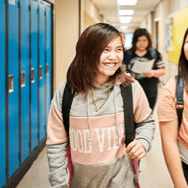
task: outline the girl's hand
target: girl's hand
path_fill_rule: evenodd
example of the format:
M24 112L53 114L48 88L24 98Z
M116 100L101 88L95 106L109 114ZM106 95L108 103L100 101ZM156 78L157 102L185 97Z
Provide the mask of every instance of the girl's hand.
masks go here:
M144 148L141 143L137 140L135 140L131 142L127 147L126 152L130 158L138 161L139 160L145 157L146 156L146 152Z
M155 70L151 70L142 74L144 75L144 76L148 78L154 77Z
M133 76L131 76L131 74L125 71L122 71L117 78L118 79L120 80L123 86L129 85L129 83L134 83L135 80Z

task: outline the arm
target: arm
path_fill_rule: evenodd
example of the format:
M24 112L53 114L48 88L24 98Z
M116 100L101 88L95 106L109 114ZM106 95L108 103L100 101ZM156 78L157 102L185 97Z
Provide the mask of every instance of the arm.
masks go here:
M170 174L174 184L176 188L187 188L187 184L185 180L182 168L181 162L180 155L177 143L178 135L178 120L176 110L176 83L174 77L171 77L164 87L161 95L158 107L158 117L159 123L162 142L162 147L164 155L165 160Z
M137 124L135 140L128 145L126 151L126 152L131 159L139 160L145 157L147 152L151 149L151 143L153 138L155 127L154 122L154 120L151 114L147 119L138 124Z
M67 154L68 138L64 127L62 114L61 110L62 102L62 98L66 82L62 82L58 87L54 95L51 105L48 119L47 132L47 155L50 172L49 175L49 180L53 188L65 188L69 187L68 184L69 176L69 172L67 167L68 163Z
M144 76L149 78L153 77L158 78L164 75L165 75L166 71L166 68L162 67L164 68L162 68L155 70L151 70L147 72L143 73Z
M165 122L159 122L161 135L162 141L162 147L164 155L165 160L170 174L172 179L175 186L175 188L186 188L188 187L185 179L184 176L182 168L180 156L177 143L178 129L178 124L177 120L171 120L173 121Z
M63 124L62 115L52 104L50 110L48 121L47 134L47 155L50 172L49 175L49 180L51 184L52 187L57 188L66 188L70 186L68 186L69 174L67 166L68 165L67 152L67 147L68 145L66 133Z
M47 145L47 155L50 172L49 175L49 180L51 184L51 187L58 188L67 188L69 187L68 183L69 177L69 173L67 167L68 163L67 156L67 143L63 143L65 144Z
M158 69L153 69L147 72L143 73L144 76L150 78L154 77L157 78L161 77L161 76L165 75L166 71L165 64L164 64L162 55L156 50L157 54L156 53L157 59L157 63L156 65Z
M135 89L134 90L135 86L133 86L133 90L134 118L136 125L137 125L136 132L135 140L128 145L126 151L129 157L136 160L139 160L145 156L147 151L148 152L151 148L151 143L153 138L155 127L154 120L151 114L151 110L149 107L149 105L147 99L143 90L139 83L136 81L135 81L134 85L137 85L136 90Z

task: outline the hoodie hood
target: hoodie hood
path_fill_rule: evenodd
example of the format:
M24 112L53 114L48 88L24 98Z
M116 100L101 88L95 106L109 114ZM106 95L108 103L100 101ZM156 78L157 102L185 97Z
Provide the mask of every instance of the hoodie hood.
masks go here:
M102 86L98 85L95 81L94 84L94 88L100 88L100 89L104 88L108 88L108 86L110 84L111 89L113 86L120 86L121 85L121 81L118 79L115 83L114 85L112 82L109 82L109 84L108 83L108 82L104 84Z

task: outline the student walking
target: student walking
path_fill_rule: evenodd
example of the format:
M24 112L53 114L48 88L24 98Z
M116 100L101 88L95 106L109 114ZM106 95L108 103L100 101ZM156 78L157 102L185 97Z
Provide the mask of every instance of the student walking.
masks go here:
M76 55L69 68L67 74L67 80L62 82L58 87L53 98L49 115L47 133L47 153L50 171L49 178L52 187L61 188L69 187L68 183L69 179L69 172L67 166L67 148L70 142L70 149L72 164L71 188L136 188L135 173L132 159L139 160L146 156L146 152L150 150L155 127L147 99L141 86L122 70L120 66L123 60L123 45L119 31L111 25L103 23L99 23L90 26L84 31L77 42L76 51ZM129 144L125 145L127 138L125 128L125 123L127 119L124 119L124 105L121 88L132 87L132 94L125 96L130 100L132 96L132 104L134 119L136 126L136 133L134 138ZM66 129L64 115L62 109L63 98L65 90L68 86L74 95L72 102L67 99L71 104L69 123L69 135Z
M170 78L164 87L160 100L158 111L158 116L159 122L162 141L162 146L165 159L168 169L174 184L176 188L188 188L188 29L187 29L184 37L179 60L177 82L175 77ZM176 99L176 91L180 92L182 88L183 94L183 105L177 106L177 101L181 100L182 94L180 98ZM183 108L183 114L180 118L180 123L178 120L178 116L175 108ZM179 83L184 84L184 89L182 86L178 88ZM180 82L182 78L182 83Z
M152 43L150 34L149 33L146 29L140 28L134 31L132 43L132 48L126 51L125 52L125 61L127 69L135 78L141 85L144 90L146 95L149 102L150 108L153 110L155 106L157 98L159 77L163 76L166 72L165 65L162 59L162 57L158 50L152 47ZM153 65L152 64L152 69L146 72L138 72L133 68L137 65L143 68L145 64L150 61L152 61Z

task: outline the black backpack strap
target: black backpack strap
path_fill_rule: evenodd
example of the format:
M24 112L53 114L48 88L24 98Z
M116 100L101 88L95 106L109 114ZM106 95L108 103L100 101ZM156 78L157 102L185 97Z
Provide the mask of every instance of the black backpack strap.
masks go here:
M127 145L134 140L135 136L135 125L134 121L133 106L132 88L132 87L131 83L130 85L124 87L123 85L120 86L121 90L121 92L123 100L124 113L125 129L125 133L126 137L125 140L125 144Z
M157 62L157 52L155 48L151 47L150 52L151 55L154 60L155 58L155 62Z
M126 50L124 54L125 58L125 62L124 62L126 66L127 67L128 67L128 63L129 65L131 58L132 60L132 51L130 50Z
M184 103L183 102L183 95L184 89L183 80L181 76L180 77L180 78L176 92L176 98L177 100L176 105L180 105L177 107L176 108L176 109L178 117L179 128L180 128L181 122L182 121L183 107ZM175 76L176 84L178 81L178 76Z
M75 92L74 91L72 95L71 89L67 86L69 85L66 84L63 95L62 102L62 111L64 126L68 136L69 134L69 118L70 110L74 96Z

